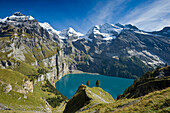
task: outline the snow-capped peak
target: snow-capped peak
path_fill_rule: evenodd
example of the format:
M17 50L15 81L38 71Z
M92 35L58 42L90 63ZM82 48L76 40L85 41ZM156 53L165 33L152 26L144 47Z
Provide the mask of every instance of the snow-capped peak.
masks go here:
M73 37L77 38L83 36L83 34L79 32L76 32L73 28L69 27L68 29L63 29L65 30L60 31L59 36L63 39L67 39L71 37Z
M79 32L77 32L71 27L69 27L69 28L62 31L61 32L65 33L69 36L70 35L77 35L79 38L79 36L83 36L84 35Z
M119 24L121 23L114 24L104 23L106 24L96 25L89 30L86 35L86 37L88 37L92 34L93 34L95 39L96 37L100 36L103 37L100 39L105 40L111 40L116 38L121 32L121 31L125 29L130 30L139 31L139 30L136 26L130 25L132 24L125 25Z
M27 16L28 20L36 20L31 16Z
M25 16L20 12L16 12L12 15L19 16Z
M74 37L78 38L79 37L84 35L80 33L75 31L74 29L70 27L67 29L61 30L63 31L58 31L52 28L51 25L46 22L42 23L39 23L40 25L41 26L45 29L51 34L57 34L58 35L60 39L68 39L70 37Z
M57 34L57 36L60 32L61 31L56 31L56 30L52 28L50 24L46 22L42 23L39 23L41 27L42 27L47 30L50 34Z
M4 22L2 23L7 22L11 22L20 21L31 20L35 20L32 16L28 16L24 15L23 14L19 12L15 12L14 14L10 16L3 19L0 19L0 22Z
M44 29L49 29L53 27L49 26L51 25L46 22L43 23L39 23L41 27L46 28Z
M87 37L91 34L94 34L94 37L100 36L104 37L101 39L106 40L110 40L115 39L118 34L120 34L120 33L123 29L120 25L105 23L106 24L96 25L89 30L86 35Z
M0 19L0 23L1 21L2 23L6 22L8 17L7 17L3 19Z

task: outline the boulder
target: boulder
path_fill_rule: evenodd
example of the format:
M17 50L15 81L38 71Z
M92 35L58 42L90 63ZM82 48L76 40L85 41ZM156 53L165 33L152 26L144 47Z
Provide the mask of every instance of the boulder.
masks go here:
M3 92L8 93L12 90L12 86L9 84L3 88Z

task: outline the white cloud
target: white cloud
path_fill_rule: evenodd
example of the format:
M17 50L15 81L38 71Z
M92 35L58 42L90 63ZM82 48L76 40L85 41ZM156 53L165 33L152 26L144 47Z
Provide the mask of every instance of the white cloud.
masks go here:
M141 6L137 6L135 9L130 12L130 14L129 14L122 19L122 22L127 24L128 23L134 24L135 25L142 29L151 31L154 30L159 30L166 26L170 26L170 1L168 0L158 0L150 4L146 5L147 4L142 4Z
M123 24L131 24L135 25L140 29L142 29L146 31L150 31L159 30L166 26L170 26L170 0L155 0L153 1L147 0L143 2L138 5L134 6L132 6L133 0L104 0L106 1L97 2L96 6L91 10L88 12L88 16L84 19L83 20L81 25L77 25L76 28L85 33L88 30L93 26L95 25L107 23L111 23L113 24L119 22Z
M89 12L87 17L85 18L83 24L84 22L87 26L87 23L92 25L101 24L108 22L111 22L112 21L114 16L119 13L122 8L123 11L123 8L119 7L124 5L121 5L125 3L130 0L109 0L108 2L108 0L104 2L98 2L95 8L94 8L90 11ZM117 10L118 9L120 10Z

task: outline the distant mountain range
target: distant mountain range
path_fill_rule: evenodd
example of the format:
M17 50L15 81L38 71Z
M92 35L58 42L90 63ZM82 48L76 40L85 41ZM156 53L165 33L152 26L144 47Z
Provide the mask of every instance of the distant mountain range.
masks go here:
M31 16L26 16L19 12L13 13L13 15L0 20L0 45L1 59L0 67L5 68L18 69L16 62L21 62L30 67L35 67L37 66L43 70L44 77L46 77L52 80L59 79L66 74L80 72L97 73L112 76L116 76L130 78L135 78L141 76L145 72L150 69L154 68L161 65L170 64L170 27L165 27L160 31L148 32L141 30L135 26L130 24L126 25L123 25L119 23L115 24L111 24L107 23L93 26L86 34L84 34L77 32L72 28L65 29L61 31L58 31L53 28L47 23L40 23L35 19ZM31 73L22 73L27 75ZM37 67L34 71L38 71Z

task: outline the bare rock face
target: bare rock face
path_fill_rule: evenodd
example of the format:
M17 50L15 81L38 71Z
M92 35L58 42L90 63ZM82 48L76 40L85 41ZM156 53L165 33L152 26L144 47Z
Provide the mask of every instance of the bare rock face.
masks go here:
M12 90L12 86L9 84L3 88L3 92L8 93Z
M26 94L30 92L33 93L33 82L32 82L28 80L26 81L25 81L22 87L23 88L20 88L16 90L17 92Z
M28 82L27 80L23 86L24 89L30 92L33 92L33 83L32 82L28 80Z

